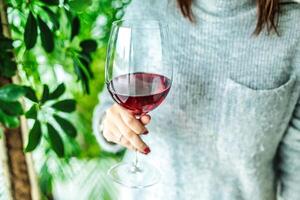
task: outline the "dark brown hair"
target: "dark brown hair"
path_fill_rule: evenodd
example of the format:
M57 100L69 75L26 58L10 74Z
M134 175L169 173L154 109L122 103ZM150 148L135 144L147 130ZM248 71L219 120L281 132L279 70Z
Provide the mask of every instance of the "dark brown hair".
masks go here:
M280 5L279 0L256 0L257 8L257 22L256 27L254 31L254 34L258 35L265 27L267 31L269 33L273 31L278 34L277 28L278 26L278 17ZM192 10L191 8L193 0L177 0L178 4L179 7L183 16L187 18L191 21L194 21Z

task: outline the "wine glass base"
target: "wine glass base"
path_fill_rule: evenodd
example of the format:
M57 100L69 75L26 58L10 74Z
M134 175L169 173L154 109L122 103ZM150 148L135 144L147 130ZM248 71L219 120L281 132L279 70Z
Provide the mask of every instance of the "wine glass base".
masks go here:
M108 170L108 174L112 179L114 181L117 183L126 187L133 188L138 188L138 189L152 186L159 182L160 178L160 174L159 170L145 162L139 162L138 167L136 167L131 163L126 163L122 162L113 166Z

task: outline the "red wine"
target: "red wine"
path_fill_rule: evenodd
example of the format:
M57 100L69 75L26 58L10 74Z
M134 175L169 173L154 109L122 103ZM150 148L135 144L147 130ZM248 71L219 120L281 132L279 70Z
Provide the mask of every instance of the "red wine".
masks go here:
M145 114L154 109L164 100L170 90L171 80L164 76L159 74L138 72L136 73L131 73L115 77L113 80L108 83L108 89L111 95L116 102L120 105L132 111L137 115Z

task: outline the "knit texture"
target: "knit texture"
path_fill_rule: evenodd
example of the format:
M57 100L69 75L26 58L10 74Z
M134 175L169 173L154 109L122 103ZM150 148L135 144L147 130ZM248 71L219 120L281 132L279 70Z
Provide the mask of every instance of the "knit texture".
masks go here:
M147 200L160 199L167 200L181 199L193 200L275 200L279 194L284 200L300 200L300 105L299 101L300 83L300 4L286 3L282 5L279 26L280 38L275 34L268 35L264 30L259 36L252 36L256 23L256 10L255 1L247 0L195 0L193 6L195 23L191 23L182 16L174 1L162 0L133 0L126 12L126 17L147 18L163 20L167 22L172 33L168 46L174 69L174 81L169 95L164 103L152 113L152 120L149 126L150 133L143 138L153 151L148 155L140 158L154 165L161 170L162 178L158 185L142 190L133 190L121 188L120 199L132 199ZM113 103L106 90L100 96L100 104L96 108L94 114L94 130L100 144L107 150L118 151L121 147L108 145L97 130L102 113ZM127 152L124 160L132 158L134 152Z

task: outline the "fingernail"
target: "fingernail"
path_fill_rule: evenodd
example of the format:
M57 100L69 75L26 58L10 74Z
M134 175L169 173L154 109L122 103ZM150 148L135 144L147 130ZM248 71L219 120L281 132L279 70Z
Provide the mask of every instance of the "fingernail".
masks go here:
M147 130L142 134L146 135L150 132Z
M150 150L151 151L149 147L147 147L145 148L143 153L147 155L149 152L150 154Z

